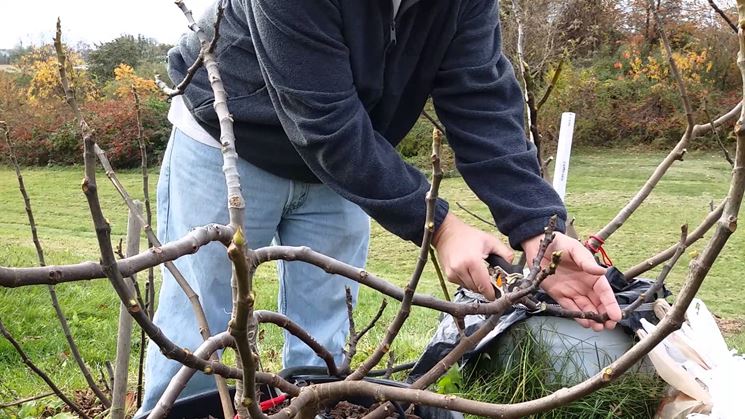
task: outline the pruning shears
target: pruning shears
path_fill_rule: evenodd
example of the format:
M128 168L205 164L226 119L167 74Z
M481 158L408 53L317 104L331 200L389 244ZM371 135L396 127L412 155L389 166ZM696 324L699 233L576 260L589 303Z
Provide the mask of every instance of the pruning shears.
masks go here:
M491 254L485 259L489 266L489 272L492 279L492 284L495 289L497 298L518 288L524 280L523 269L522 265L516 265L510 264L507 260L500 256L495 254ZM525 297L519 302L523 305L532 313L536 313L545 310L545 304L530 297Z

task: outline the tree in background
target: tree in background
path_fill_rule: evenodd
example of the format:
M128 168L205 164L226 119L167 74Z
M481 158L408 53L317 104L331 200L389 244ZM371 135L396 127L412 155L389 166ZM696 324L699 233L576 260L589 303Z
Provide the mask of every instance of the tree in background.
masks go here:
M101 83L111 80L114 76L114 69L121 64L125 64L135 69L142 65L150 63L161 63L165 61L165 56L170 45L159 43L155 40L141 35L123 35L113 40L97 45L95 49L89 53L88 63L91 74Z

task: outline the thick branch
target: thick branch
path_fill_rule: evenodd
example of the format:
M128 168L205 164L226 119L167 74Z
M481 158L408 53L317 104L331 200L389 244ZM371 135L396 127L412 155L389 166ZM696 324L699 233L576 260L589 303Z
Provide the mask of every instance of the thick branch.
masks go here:
M75 114L83 136L84 150L85 176L82 187L87 200L94 224L102 261L100 266L120 299L127 305L128 311L151 339L159 346L163 355L169 359L173 359L191 367L207 372L214 372L226 377L236 378L241 375L240 371L233 369L214 361L207 361L194 357L191 352L174 344L162 332L148 317L134 296L125 285L122 273L119 269L115 258L110 236L111 232L110 227L101 209L97 191L94 148L96 144L91 131L82 116L73 95L69 90L65 66L65 58L61 42L61 28L58 20L55 46L60 66L60 76L68 103Z
M230 227L217 224L196 228L182 238L162 246L149 249L136 256L120 260L116 263L117 269L125 276L130 276L135 273L168 261L172 261L182 256L195 253L202 246L217 241L228 244L233 233ZM102 264L94 262L83 262L78 264L66 265L53 265L35 268L14 268L0 267L0 287L13 288L25 286L46 284L51 285L68 282L105 278L106 274Z
M313 350L315 354L325 362L328 370L329 375L335 376L340 373L335 363L333 355L322 345L316 340L306 331L296 323L287 317L279 313L262 310L256 310L253 313L257 323L271 323L286 330L291 334L300 340Z

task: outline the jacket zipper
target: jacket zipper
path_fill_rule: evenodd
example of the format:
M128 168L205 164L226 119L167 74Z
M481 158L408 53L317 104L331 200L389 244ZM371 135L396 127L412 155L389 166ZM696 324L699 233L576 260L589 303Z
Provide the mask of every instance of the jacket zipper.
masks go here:
M393 7L391 7L391 19L389 30L390 30L389 42L387 50L392 46L395 46L397 41L397 24L400 20L402 15L404 15L406 11L416 4L422 0L402 0L398 11L396 14ZM391 0L391 6L393 5Z

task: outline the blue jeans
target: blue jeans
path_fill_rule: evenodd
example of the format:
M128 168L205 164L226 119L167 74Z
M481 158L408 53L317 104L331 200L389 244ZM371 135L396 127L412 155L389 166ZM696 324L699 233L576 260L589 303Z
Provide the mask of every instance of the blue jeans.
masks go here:
M370 219L358 206L344 199L324 185L294 181L278 177L239 159L239 170L246 207L246 235L249 246L255 248L276 244L292 246L306 246L354 266L363 267L367 256ZM158 210L157 215L158 235L163 243L180 238L196 227L214 223L228 224L227 197L220 150L195 141L175 128L164 157L157 189ZM343 359L342 349L349 331L344 286L351 287L356 304L358 284L345 278L325 273L322 269L302 262L281 262L279 266L279 311L298 323L333 354L338 363ZM175 263L199 296L213 335L226 329L231 313L231 268L224 245L212 242L194 254L180 258ZM202 342L197 323L188 299L168 271L164 269L158 309L153 320L176 344L194 351ZM181 365L164 357L156 345L150 344L147 351L143 413L153 407ZM283 354L283 366L325 365L313 352L293 336L286 333ZM215 388L214 378L197 371L181 396L197 394Z

